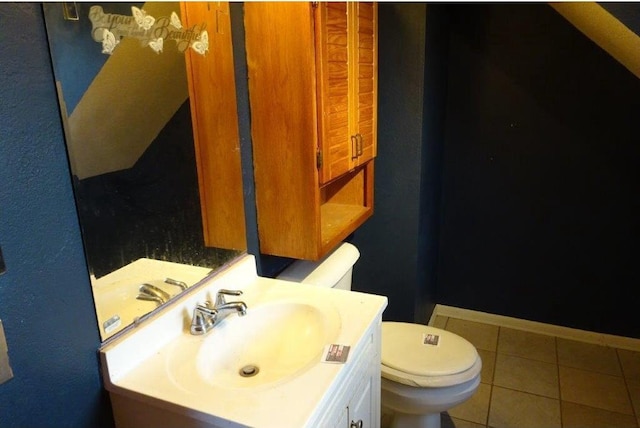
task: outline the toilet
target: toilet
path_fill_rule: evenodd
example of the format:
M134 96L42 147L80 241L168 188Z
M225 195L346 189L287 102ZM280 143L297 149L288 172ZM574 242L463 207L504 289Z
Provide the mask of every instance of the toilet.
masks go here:
M440 413L446 411L470 398L479 387L482 364L480 356L474 346L464 338L444 330L419 324L384 321L382 327L381 372L381 401L384 414L393 414L392 428L440 428ZM351 290L352 269L360 254L356 247L349 243L342 243L338 248L318 262L299 260L293 263L279 275L278 279L347 290Z

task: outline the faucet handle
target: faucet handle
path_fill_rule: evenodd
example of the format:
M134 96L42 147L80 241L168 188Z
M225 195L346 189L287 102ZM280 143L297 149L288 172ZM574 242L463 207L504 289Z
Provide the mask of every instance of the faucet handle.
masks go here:
M240 290L219 289L216 296L216 300L215 305L216 307L222 305L226 304L226 300L224 296L227 295L238 296L243 294L244 293Z
M204 334L210 330L216 322L218 313L214 308L211 308L210 302L206 301L202 304L197 304L193 312L193 316L190 330L192 335L200 335Z

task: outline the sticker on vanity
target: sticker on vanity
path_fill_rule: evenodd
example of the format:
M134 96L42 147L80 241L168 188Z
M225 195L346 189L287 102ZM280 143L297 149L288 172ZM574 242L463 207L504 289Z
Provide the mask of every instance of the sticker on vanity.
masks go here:
M423 333L423 343L424 345L435 346L439 346L440 339L440 335L434 334L429 334L425 333L424 335Z
M335 344L331 344L326 346L322 355L322 362L344 364L347 360L351 346Z

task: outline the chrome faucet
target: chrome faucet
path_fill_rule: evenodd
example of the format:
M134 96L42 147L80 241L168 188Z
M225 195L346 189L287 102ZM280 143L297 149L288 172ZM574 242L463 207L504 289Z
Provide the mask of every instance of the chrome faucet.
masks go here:
M235 312L240 316L245 316L247 308L245 303L240 301L232 302L226 302L225 295L239 296L243 292L239 290L231 290L221 289L217 292L215 305L212 308L210 302L207 301L202 304L198 304L194 309L190 332L194 335L203 335L209 331L219 322L230 314Z

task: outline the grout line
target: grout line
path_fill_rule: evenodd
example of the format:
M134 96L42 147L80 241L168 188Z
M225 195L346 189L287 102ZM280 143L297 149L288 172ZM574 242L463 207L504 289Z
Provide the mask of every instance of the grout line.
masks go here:
M437 304L432 315L433 320L437 315L499 326L567 339L574 340L617 348L640 352L640 339L613 335L588 331L572 328L500 315L493 314L472 310Z
M634 402L629 385L629 380L626 375L619 353L616 349L616 356L621 370L627 393L628 398L630 403L634 418L636 418L636 422L640 418L640 414L636 414L636 409L634 405Z
M544 395L539 393L532 392L505 386L497 385L493 385L498 387L499 388L507 390L512 392L516 392L522 394L524 394L556 401L563 401L559 398L549 397L548 395ZM579 404L581 403L577 403L575 404ZM589 405L584 405L587 406ZM605 410L607 409L602 409Z
M553 337L555 354L556 358L556 369L558 380L558 392L559 396L560 416L560 426L564 428L563 413L563 406L561 381L560 372L560 366L558 346L558 342L556 337Z
M493 395L494 386L493 379L495 375L496 364L494 362L494 367L492 380L490 385L488 386L490 387L489 396L488 406L487 413L485 421L485 426L489 427L489 423L491 411ZM497 360L496 358L496 362L497 364Z
M491 380L489 385L490 389L489 394L488 406L485 423L485 426L488 427L490 419L492 405L493 395L495 384L494 385L497 370L498 362L498 352L500 340L501 332L501 328L499 325L498 331L494 353L495 355L492 372Z

